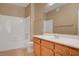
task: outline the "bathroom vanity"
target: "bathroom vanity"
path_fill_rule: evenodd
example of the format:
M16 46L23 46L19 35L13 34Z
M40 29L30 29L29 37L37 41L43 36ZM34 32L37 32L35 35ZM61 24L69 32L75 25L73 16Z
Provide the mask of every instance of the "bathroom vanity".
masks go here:
M70 35L56 34L47 34L43 35L34 35L34 40L33 38L34 43L33 48L34 49L33 52L34 56L79 56L79 37L74 35Z

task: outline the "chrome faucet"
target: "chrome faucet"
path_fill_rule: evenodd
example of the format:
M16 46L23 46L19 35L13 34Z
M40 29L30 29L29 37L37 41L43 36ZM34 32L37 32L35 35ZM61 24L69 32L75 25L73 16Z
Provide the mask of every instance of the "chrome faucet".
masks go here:
M55 35L53 35L57 38L59 38L59 36Z

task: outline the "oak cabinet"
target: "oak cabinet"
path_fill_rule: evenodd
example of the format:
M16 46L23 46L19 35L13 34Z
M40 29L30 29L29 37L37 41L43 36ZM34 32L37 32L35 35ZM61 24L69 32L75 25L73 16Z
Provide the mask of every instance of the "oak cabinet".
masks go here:
M34 43L34 55L39 56L40 56L40 45L36 43Z
M54 43L49 41L43 40L41 40L41 46L45 46L47 48L54 50Z
M54 56L54 43L49 41L43 40L41 40L41 56Z
M33 55L38 56L40 56L40 48L41 50L40 43L40 39L38 38L34 38L33 43L34 41L33 48Z
M47 48L43 46L41 48L41 56L54 56L54 52L50 49Z
M70 48L69 52L70 50L70 55L73 56L79 56L79 50L78 49L74 49Z
M34 38L33 42L34 40L33 52L35 53L32 53L36 56L54 56L54 50L53 52L54 48L54 43L44 40L42 40L38 38Z
M70 55L69 48L65 46L59 44L55 44L55 53L57 53L63 56L69 56Z
M36 43L40 44L41 42L42 41L38 38L34 37L34 38L33 42Z
M55 56L62 56L62 55L56 52L55 51Z
M68 47L70 46L66 46L62 44L54 43L56 42L51 42L47 40L36 38L34 38L33 42L34 40L34 53L32 53L36 56L79 56L79 49Z

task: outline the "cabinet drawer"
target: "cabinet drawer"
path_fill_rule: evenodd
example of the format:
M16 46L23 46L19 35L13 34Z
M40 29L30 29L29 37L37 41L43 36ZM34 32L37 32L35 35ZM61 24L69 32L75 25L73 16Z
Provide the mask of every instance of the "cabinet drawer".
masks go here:
M70 55L73 56L79 56L79 50L71 48L70 49Z
M54 56L54 52L51 50L47 48L42 46L41 49L41 55L44 56Z
M41 40L38 38L34 37L33 41L36 43L40 44Z
M63 46L59 44L55 44L55 53L58 53L63 56L67 56L70 55L69 50L69 48L65 46Z
M41 45L53 50L54 48L54 43L49 41L41 40Z

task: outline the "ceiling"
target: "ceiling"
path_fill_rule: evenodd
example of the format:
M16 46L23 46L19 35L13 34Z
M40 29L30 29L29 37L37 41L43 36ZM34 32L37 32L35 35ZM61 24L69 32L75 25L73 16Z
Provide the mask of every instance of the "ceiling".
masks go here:
M26 7L30 4L28 3L8 3L10 4L19 6L24 7Z
M55 10L55 9L60 7L66 4L67 3L55 3L50 5L45 9L45 13L52 11L50 10Z
M48 7L46 7L45 12L46 13L50 11L60 7L66 4L67 3L48 3ZM24 7L26 7L30 4L28 3L8 3L10 4L19 6Z

